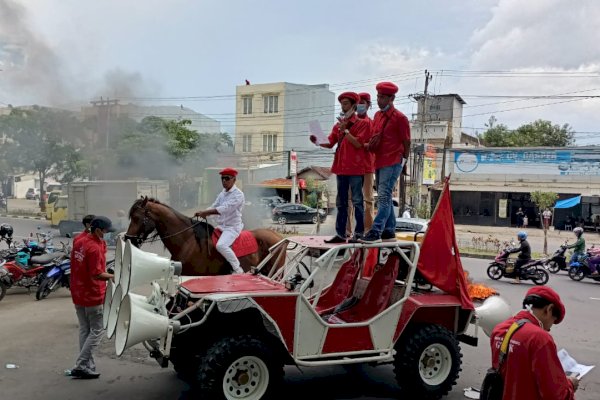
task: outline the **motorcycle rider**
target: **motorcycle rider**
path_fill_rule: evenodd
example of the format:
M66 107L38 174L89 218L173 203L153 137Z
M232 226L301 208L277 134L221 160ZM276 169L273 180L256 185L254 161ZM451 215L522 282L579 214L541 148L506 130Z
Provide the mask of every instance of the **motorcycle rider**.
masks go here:
M571 264L578 261L580 257L585 254L585 239L583 238L583 234L584 230L580 227L573 228L573 232L577 238L576 242L572 245L565 247L568 249L574 249L570 262Z
M524 265L531 261L531 249L530 245L527 240L527 234L524 230L517 233L517 237L520 243L519 247L509 250L509 253L519 253L515 262L514 269L515 267L515 279L512 283L518 284L520 281L519 277L520 275L520 268Z

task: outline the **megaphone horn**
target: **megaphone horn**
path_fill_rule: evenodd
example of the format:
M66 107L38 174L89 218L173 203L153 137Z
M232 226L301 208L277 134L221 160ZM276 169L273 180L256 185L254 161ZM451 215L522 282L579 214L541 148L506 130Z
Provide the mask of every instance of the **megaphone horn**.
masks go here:
M114 271L114 278L115 284L119 284L120 282L122 270L122 265L124 248L124 244L123 240L119 237L117 237L117 241L115 250Z
M120 284L123 286L123 293L128 293L129 290L142 284L146 284L156 280L162 280L167 281L173 275L181 273L181 262L173 262L168 259L152 253L147 253L131 245L131 243L127 242L124 249Z
M123 296L123 289L121 285L117 285L117 286L113 294L112 302L111 302L108 314L108 321L106 329L106 334L109 340L114 334L117 322L118 315L122 300Z
M110 280L109 280L107 284L103 306L103 329L107 329L110 308L113 297L114 292L116 288L115 284Z
M163 338L167 336L170 324L174 326L176 331L179 327L178 321L171 321L166 317L146 308L139 303L139 298L135 298L131 294L127 294L123 300L120 307L117 324L116 331L115 347L117 356L121 356L126 349L136 344L152 339Z
M509 305L504 299L499 296L491 296L483 302L481 306L475 308L475 314L485 334L490 337L495 326L509 318L512 314Z

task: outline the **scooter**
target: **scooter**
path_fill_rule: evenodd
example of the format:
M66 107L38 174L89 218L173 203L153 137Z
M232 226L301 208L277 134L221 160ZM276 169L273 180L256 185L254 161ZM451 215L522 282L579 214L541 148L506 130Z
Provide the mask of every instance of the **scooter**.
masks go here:
M562 245L556 250L552 256L545 261L544 266L547 270L554 274L558 273L560 271L564 271L569 272L569 267L567 263L565 254L567 249L567 241L565 241L564 245Z
M62 287L70 288L70 279L71 267L70 260L66 259L53 267L47 272L36 292L36 299L41 300L47 297L51 293Z
M600 282L600 275L591 275L592 273L588 263L595 263L597 266L600 262L600 255L597 251L592 253L588 251L586 254L580 257L575 261L570 263L569 268L568 274L571 279L575 281L581 281L585 278Z
M517 274L514 264L514 260L509 259L510 255L510 248L504 248L495 258L488 268L487 273L490 278L494 280L498 280L502 278L510 278L524 280L530 280L537 285L545 285L549 280L549 275L544 266L544 260L532 260L519 268L519 273Z

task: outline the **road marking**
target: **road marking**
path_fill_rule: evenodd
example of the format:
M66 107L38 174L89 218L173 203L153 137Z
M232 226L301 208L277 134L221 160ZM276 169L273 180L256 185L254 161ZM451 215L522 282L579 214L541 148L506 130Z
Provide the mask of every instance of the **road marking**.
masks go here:
M600 298L590 297L591 300L596 300L600 301Z

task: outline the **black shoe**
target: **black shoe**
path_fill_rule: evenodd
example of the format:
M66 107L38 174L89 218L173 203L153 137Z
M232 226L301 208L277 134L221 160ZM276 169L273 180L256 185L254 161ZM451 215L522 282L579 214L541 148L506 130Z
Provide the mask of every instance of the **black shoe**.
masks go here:
M324 241L325 243L332 244L342 243L346 243L346 239L341 237L337 235L336 235L330 239Z
M363 238L364 234L360 233L355 233L348 241L348 243L359 243L362 238Z
M358 240L361 242L364 243L380 243L381 241L381 236L376 233L372 231L369 231L365 236Z
M381 239L384 241L396 241L396 237L394 232L392 232L384 231L383 233L382 231Z
M82 379L95 379L99 378L100 374L100 373L88 371L80 371L83 373L77 378Z

